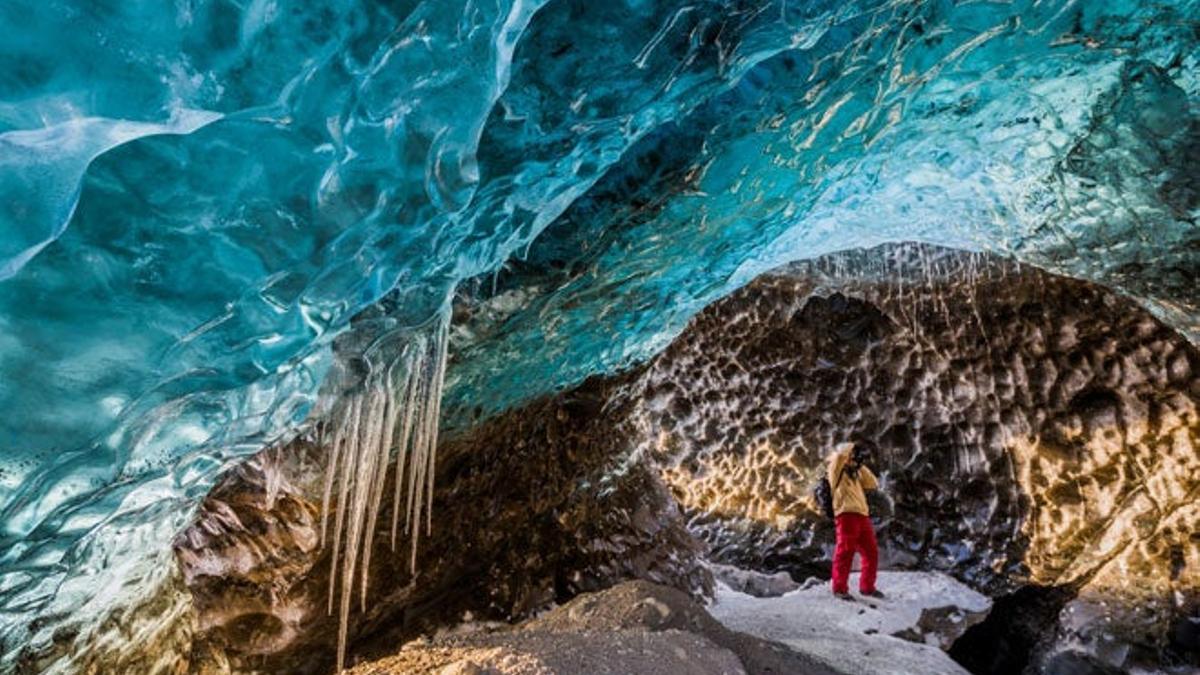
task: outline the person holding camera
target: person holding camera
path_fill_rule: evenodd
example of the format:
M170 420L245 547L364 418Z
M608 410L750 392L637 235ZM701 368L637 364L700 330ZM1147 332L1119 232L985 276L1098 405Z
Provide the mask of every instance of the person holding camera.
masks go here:
M868 442L842 443L829 458L828 479L831 487L836 536L836 543L832 567L832 589L835 596L847 600L853 600L848 588L849 577L855 552L861 556L861 571L858 590L865 596L882 599L885 595L875 587L878 567L878 548L874 529L869 514L865 491L878 489L878 480L867 465L875 450Z

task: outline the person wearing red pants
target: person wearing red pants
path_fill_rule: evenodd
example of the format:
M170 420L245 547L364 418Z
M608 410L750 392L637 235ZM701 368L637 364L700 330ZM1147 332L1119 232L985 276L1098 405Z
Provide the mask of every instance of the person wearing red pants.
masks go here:
M881 599L884 595L875 586L878 567L878 549L874 530L869 514L865 491L878 488L878 481L866 464L872 454L870 445L859 443L843 443L829 459L829 481L832 488L833 506L835 517L836 541L832 572L832 590L837 597L851 601L848 584L854 553L861 555L860 593Z

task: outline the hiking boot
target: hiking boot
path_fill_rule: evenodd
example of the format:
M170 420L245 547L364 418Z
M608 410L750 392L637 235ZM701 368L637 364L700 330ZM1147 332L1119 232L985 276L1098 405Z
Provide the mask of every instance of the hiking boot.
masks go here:
M878 599L883 599L887 597L886 595L877 589L867 593L863 593L864 596L873 598Z
M834 596L839 599L852 602L854 601L854 597L847 591L845 592L834 592Z

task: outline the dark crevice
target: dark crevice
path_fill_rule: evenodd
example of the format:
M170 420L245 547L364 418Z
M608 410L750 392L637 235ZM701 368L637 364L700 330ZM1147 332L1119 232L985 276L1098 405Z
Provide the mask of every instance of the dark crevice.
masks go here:
M993 608L985 620L967 630L952 646L949 653L952 658L974 675L1012 675L1032 671L1039 649L1045 646L1053 635L1058 616L1062 609L1078 592L1073 586L1049 586L1029 585L996 599Z

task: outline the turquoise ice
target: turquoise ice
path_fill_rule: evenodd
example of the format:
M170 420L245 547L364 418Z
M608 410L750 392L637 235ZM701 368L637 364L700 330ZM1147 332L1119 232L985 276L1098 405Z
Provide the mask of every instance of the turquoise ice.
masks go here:
M885 241L915 240L1012 255L1055 271L1104 283L1137 299L1195 341L1200 335L1200 48L1200 1L1138 1L628 0L393 0L388 2L8 0L0 6L0 477L0 631L6 660L48 646L62 622L87 625L147 588L168 541L224 466L297 429L310 414L349 318L388 295L396 325L418 325L444 308L459 287L497 315L482 333L459 337L450 370L447 424L456 424L642 358L664 345L697 310L777 263Z

